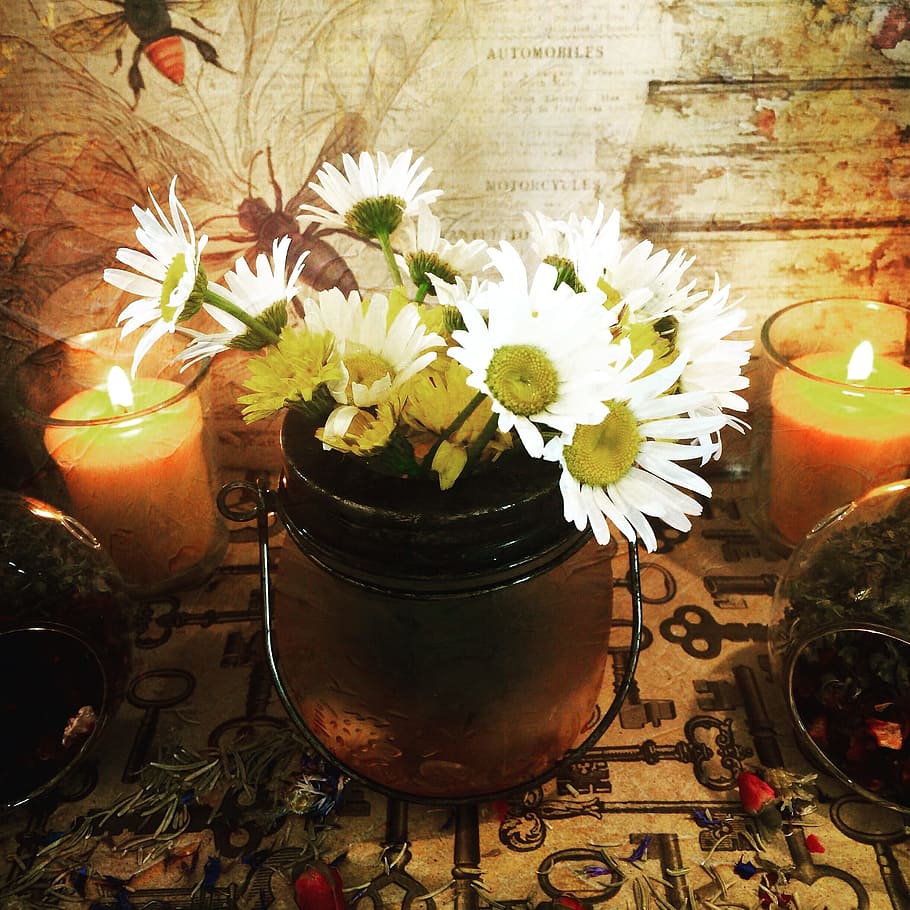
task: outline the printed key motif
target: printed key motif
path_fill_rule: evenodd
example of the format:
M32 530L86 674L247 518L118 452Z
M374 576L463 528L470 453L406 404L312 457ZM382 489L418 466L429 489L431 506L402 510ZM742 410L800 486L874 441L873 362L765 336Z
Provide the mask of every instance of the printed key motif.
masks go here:
M723 641L738 642L766 642L768 633L765 623L719 623L709 611L699 606L686 604L679 607L668 617L661 622L660 629L661 634L667 641L680 645L689 656L701 659L712 659L720 655Z

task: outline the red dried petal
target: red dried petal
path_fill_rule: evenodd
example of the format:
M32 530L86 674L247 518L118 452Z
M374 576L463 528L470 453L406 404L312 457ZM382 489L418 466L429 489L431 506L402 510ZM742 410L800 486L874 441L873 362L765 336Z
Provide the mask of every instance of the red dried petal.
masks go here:
M816 834L808 834L805 839L806 845L810 853L820 854L825 852L825 848L819 839Z
M757 814L770 802L776 799L776 793L765 781L752 772L744 771L738 775L737 781L740 801L745 811L751 814Z
M559 908L563 908L563 910L586 910L585 904L573 895L568 894L564 894L556 897L552 902L554 907Z
M900 723L870 717L865 719L865 725L870 734L874 737L880 747L899 751L903 745L903 735Z
M846 761L856 764L864 762L870 752L875 749L875 745L872 739L865 735L853 735L850 739L848 747L845 753Z
M818 715L807 727L807 733L814 742L823 747L828 744L827 720L826 715Z
M504 799L497 799L491 805L491 809L494 816L501 825L508 816L510 809L508 800Z
M337 868L324 863L316 862L302 867L294 880L295 900L300 910L346 910L346 902L343 894L341 878Z

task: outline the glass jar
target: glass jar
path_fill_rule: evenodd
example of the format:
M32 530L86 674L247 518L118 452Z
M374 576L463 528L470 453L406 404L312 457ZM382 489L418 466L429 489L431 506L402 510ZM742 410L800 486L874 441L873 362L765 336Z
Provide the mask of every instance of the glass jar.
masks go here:
M910 811L910 535L910 479L875 488L822 521L794 551L775 591L770 642L771 663L781 684L798 743L814 764L860 794L904 811Z

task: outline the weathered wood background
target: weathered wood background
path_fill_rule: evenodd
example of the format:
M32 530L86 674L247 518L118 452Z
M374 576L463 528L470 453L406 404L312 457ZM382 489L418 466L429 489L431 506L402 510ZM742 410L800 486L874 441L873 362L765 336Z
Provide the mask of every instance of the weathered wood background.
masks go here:
M544 0L407 0L403 2L240 0L167 4L186 66L183 83L171 82L145 55L136 56L143 86L128 77L139 39L111 0L6 0L0 27L0 368L4 373L42 341L112 323L122 303L99 279L118 246L132 241L131 204L144 201L148 186L162 195L175 172L191 215L212 236L211 249L224 269L254 241L237 217L244 197L259 196L275 208L306 183L324 148L415 148L434 168L433 180L447 190L440 211L452 234L522 240L524 209L592 211L597 199L622 211L629 233L696 254L695 273L710 279L716 270L750 309L755 337L763 318L783 304L815 296L860 295L906 303L909 247L905 225L910 209L910 3L881 0L597 0L584 4ZM274 424L250 434L237 420L232 398L240 367L228 359L217 367L215 415L224 463L250 465L274 461ZM272 156L279 201L266 167L266 151ZM147 0L147 7L164 9L164 0Z

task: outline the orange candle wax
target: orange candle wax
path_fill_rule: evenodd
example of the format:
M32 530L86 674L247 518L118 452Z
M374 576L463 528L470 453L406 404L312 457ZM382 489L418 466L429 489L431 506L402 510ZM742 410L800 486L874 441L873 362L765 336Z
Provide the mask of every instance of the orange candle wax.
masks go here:
M789 369L780 370L773 379L771 394L770 487L769 517L782 535L796 545L821 519L875 486L906 477L910 460L910 394L894 391L910 387L910 369L893 359L878 357L869 377L861 381L847 382L849 354L829 353L805 355L792 363L811 377Z
M218 531L211 482L203 444L203 415L199 398L195 391L176 401L171 401L185 389L180 383L162 379L136 379L133 384L133 404L126 409L113 403L107 389L81 390L54 410L50 418L74 425L49 425L44 434L45 447L59 466L70 495L72 513L97 537L128 583L151 588L199 563L210 551ZM116 417L116 422L86 423ZM135 413L146 408L157 408L144 415Z

